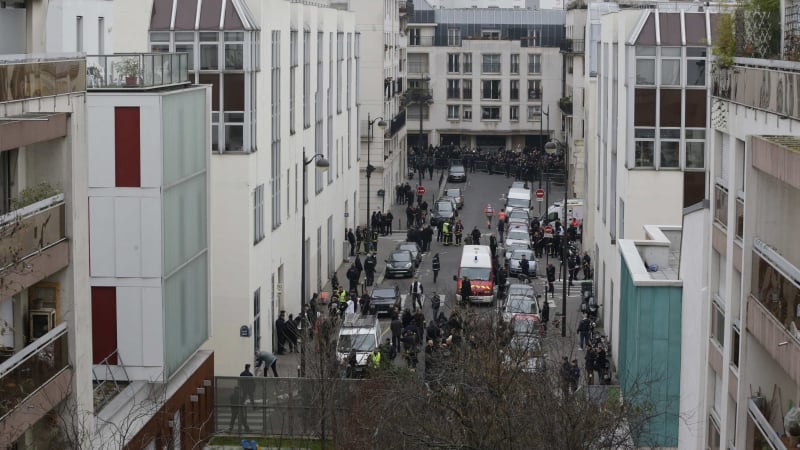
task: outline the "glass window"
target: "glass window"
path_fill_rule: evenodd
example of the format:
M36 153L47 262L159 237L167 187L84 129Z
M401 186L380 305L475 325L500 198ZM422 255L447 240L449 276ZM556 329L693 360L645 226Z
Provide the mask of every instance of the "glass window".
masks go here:
M482 57L482 73L500 73L501 69L500 54L483 54Z
M671 141L661 140L660 151L660 168L680 168L680 141Z
M191 31L187 32L185 31L183 32L176 32L174 33L176 42L194 42L195 38L195 33Z
M466 100L472 99L472 87L471 80L462 80L463 92L462 90L463 95L463 99Z
M678 59L662 59L661 64L661 85L672 86L680 85L680 69L681 61Z
M448 28L447 33L447 46L457 46L461 45L461 32L460 28Z
M636 85L655 85L655 59L637 58L636 63Z
M634 124L636 126L654 127L656 124L656 89L637 88L635 91L635 96L634 101L635 105Z
M691 59L687 59L687 85L694 86L705 86L706 68L706 63L705 59Z
M720 345L724 347L724 324L725 320L724 313L721 308L716 302L712 302L712 324L711 328L712 336Z
M151 44L151 48L150 49L152 53L169 53L169 45L167 44Z
M514 74L518 74L519 72L519 54L511 54L510 57L510 73Z
M751 292L763 305L788 331L798 319L798 310L800 306L800 290L793 280L786 277L776 268L761 256L758 252L754 251L753 255Z
M471 106L464 105L463 110L463 119L466 120L471 121L472 119L472 110Z
M529 121L540 120L541 118L541 106L528 106L527 113L527 117Z
M244 32L224 32L224 37L225 41L244 41Z
M705 142L698 142L686 141L686 169L704 169L705 165Z
M448 54L448 73L460 73L460 64L459 60L460 54L456 53L451 53L453 54Z
M482 99L500 100L500 80L482 80Z
M662 47L661 49L661 53L662 57L680 57L681 55L681 48L679 47Z
M459 105L447 105L448 111L447 116L448 120L458 120L459 118Z
M636 46L636 51L635 49L636 56L655 56L656 54L656 47L652 46Z
M200 47L200 70L219 70L218 57L218 48L217 44L202 44Z
M731 360L731 364L735 367L739 367L740 339L740 335L739 330L735 327L733 327L732 332Z
M519 80L510 80L510 99L513 100L518 100L519 98Z
M634 156L635 160L635 167L654 167L654 159L655 141L635 141L635 152Z
M460 80L456 79L447 79L447 99L458 99L461 97L460 86Z
M168 32L150 32L150 41L153 42L169 42L170 40L170 33Z
M743 240L744 215L744 201L738 197L736 200L736 226L735 235L739 240Z
M199 35L199 40L202 42L215 42L219 40L219 33L217 32L200 32Z
M537 73L535 74L541 73L541 54L528 54L528 73Z
M519 119L519 106L517 105L511 105L509 108L509 116L511 121L518 121Z
M718 223L724 227L727 227L728 199L728 193L725 188L717 184L715 185L714 212L715 222Z
M243 44L231 44L225 43L225 70L243 70Z
M188 53L188 71L194 71L194 44L175 44L175 51L178 53Z
M527 85L528 93L528 100L539 100L542 98L541 81L539 80L528 80L528 87Z
M481 107L481 120L500 120L500 107L487 107L483 106L485 107Z
M463 72L466 73L472 73L472 54L470 53L464 53L463 56Z

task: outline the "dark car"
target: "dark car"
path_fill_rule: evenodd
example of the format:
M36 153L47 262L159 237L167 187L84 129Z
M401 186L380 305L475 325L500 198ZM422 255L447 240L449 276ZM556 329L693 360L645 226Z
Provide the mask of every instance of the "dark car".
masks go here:
M410 251L406 250L394 250L389 256L386 262L385 277L390 278L396 276L412 277L414 274L415 266L413 257Z
M457 181L466 182L467 178L465 167L462 165L454 165L449 168L448 177L447 181L453 182Z
M411 242L405 241L407 242L402 242L397 245L396 250L407 250L411 252L416 267L420 266L422 255L419 247L416 242Z
M456 213L456 209L453 204L452 200L448 199L444 199L436 202L433 206L431 213L431 217L430 222L431 226L437 226L445 220L449 219L454 217Z
M376 314L391 313L393 306L401 307L401 299L399 287L395 285L394 287L384 286L376 286L372 289L371 296L371 304Z

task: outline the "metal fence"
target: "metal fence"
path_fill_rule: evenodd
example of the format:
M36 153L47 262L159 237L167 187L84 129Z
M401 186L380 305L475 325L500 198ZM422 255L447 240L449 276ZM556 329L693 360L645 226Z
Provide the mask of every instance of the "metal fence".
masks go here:
M222 434L237 434L242 433L272 436L317 438L324 437L335 442L337 434L341 432L344 418L350 417L349 401L362 381L349 379L333 379L325 380L305 378L243 377L215 377L215 432Z

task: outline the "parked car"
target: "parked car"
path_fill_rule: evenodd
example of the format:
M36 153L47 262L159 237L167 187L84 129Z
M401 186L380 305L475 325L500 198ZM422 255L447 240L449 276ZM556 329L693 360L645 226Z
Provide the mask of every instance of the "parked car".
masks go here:
M463 208L464 204L463 191L459 188L447 188L444 195L454 200L457 208L459 209Z
M384 313L389 314L391 313L393 306L401 307L401 299L399 287L395 285L393 286L374 286L370 295L370 303L376 314L377 315Z
M524 245L530 248L531 246L529 231L527 226L519 225L515 225L508 228L505 241L505 246L508 247L515 245Z
M543 351L539 329L540 325L534 316L526 316L518 315L512 322L512 326L513 334L506 350L506 363L515 366L526 373L533 374L541 373L546 367L547 354Z
M385 274L386 279L396 276L413 277L415 266L413 257L410 251L406 250L394 250L385 261L386 265Z
M431 211L431 215L430 222L431 226L438 226L442 221L455 217L456 209L454 206L452 200L448 199L440 199L435 202Z
M513 254L513 252L519 249L524 249L526 250L530 248L525 244L515 244L510 246L506 246L504 256L505 266L508 267L510 262L511 257Z
M529 277L537 277L537 263L534 257L534 254L532 250L525 248L515 248L511 254L508 263L508 271L510 276L519 276L522 272L520 265L523 254L529 262Z
M523 208L513 208L508 215L508 223L509 227L513 227L515 225L522 225L527 226L530 224L531 220L530 214L528 210Z
M523 181L514 181L510 187L510 189L530 189L528 183Z
M411 252L415 267L419 266L421 262L421 252L419 247L416 242L411 242L405 241L407 242L402 242L397 245L396 250L407 250Z
M454 165L449 168L448 177L447 181L453 182L457 181L466 182L467 178L465 167L462 165Z
M532 285L524 284L511 284L508 288L508 294L502 312L502 316L505 321L517 320L518 316L534 316L536 322L541 320L538 298L540 295L536 293L535 289Z

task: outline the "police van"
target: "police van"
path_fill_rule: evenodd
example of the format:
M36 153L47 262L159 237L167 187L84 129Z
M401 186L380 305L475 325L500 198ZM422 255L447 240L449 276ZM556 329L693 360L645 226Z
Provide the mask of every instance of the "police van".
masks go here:
M481 245L464 245L461 260L459 265L458 274L454 277L457 284L456 289L456 298L458 302L462 302L461 293L461 287L464 276L469 277L471 288L470 303L492 303L495 297L496 291L494 280L494 269L492 261L491 252L489 246Z
M355 373L363 372L368 365L370 353L379 346L382 333L381 326L377 316L369 315L363 316L359 314L347 314L340 328L337 343L337 357L340 363L347 364L350 356L351 352L355 353L356 360Z

